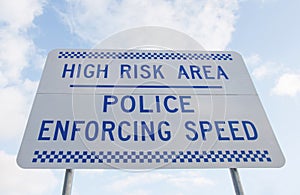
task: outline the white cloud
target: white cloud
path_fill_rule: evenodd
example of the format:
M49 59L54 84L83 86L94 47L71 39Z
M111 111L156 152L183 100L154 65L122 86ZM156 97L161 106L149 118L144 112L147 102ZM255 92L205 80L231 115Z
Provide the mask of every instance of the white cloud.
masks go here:
M21 132L25 125L24 123L25 121L25 115L26 111L24 109L24 105L26 105L26 101L20 90L16 87L7 87L0 90L0 104L1 110L0 114L1 132L1 138L4 139L12 138Z
M260 62L261 64L261 57L257 54L253 54L244 58L246 65L250 67L254 67L258 65Z
M252 73L255 78L257 79L261 79L265 77L266 75L271 74L271 73L268 68L268 67L263 65L261 66L260 66L254 69Z
M66 14L63 14L65 19L68 23L72 31L83 39L89 41L94 44L98 43L100 38L106 37L113 33L134 27L145 26L160 26L172 28L183 32L193 37L208 50L221 50L225 49L229 42L230 42L236 18L236 12L238 8L238 0L207 0L203 1L193 0L173 0L175 1L160 0L156 1L148 0L141 1L137 0L112 0L94 1L90 0L80 1L75 1L69 0L70 8Z
M283 65L278 63L272 62L267 62L262 64L257 67L254 68L252 72L253 76L257 79L264 79L268 77L278 75L282 70L283 72L284 67Z
M1 174L0 181L0 190L1 194L11 195L26 194L33 194L31 195L40 194L51 194L51 192L56 186L58 182L56 178L53 173L49 170L25 170L18 167L16 163L16 156L12 155L9 155L3 151L0 151L0 170Z
M37 82L34 82L27 79L21 84L17 86L11 86L0 89L0 108L1 106L0 119L1 128L0 131L0 139L4 139L19 138L23 135L23 131L25 127L25 123L29 112L30 106L32 102L33 96L37 88Z
M30 57L30 53L35 51L34 46L31 40L29 40L23 35L13 32L6 28L0 30L0 70L3 76L3 80L0 84L1 87L5 86L9 84L17 84L21 82L22 76L21 78L22 70L29 66L29 61Z
M0 11L0 91L0 106L1 104L0 121L1 126L0 135L0 139L9 139L14 138L18 135L22 135L22 132L25 126L25 122L29 110L29 106L32 100L33 94L36 89L37 83L23 76L25 69L31 67L40 67L41 59L45 59L41 53L36 47L32 39L29 38L28 34L28 30L34 26L33 19L42 13L45 0L20 0L18 1L7 1L1 2Z
M289 96L293 97L299 94L300 92L300 75L298 71L294 71L280 63L271 61L263 61L259 55L258 54L254 54L250 56L245 58L245 61L248 66L253 77L258 80L271 81L273 84L275 81L275 86L271 87L270 88L271 94L275 95L284 96Z
M134 174L127 175L126 177L120 176L114 179L114 182L107 186L107 188L112 189L117 192L122 192L131 189L139 190L140 188L142 189L144 185L157 183L160 185L166 185L170 188L176 188L183 189L187 190L192 189L195 187L214 186L214 182L211 180L193 172L194 171L179 171L175 173L164 173L150 172ZM143 194L148 192L144 191L143 190Z
M0 24L1 22L0 31L0 70L2 78L0 82L0 87L3 87L7 85L16 84L22 82L22 71L27 67L31 65L37 65L31 63L36 61L40 62L41 54L35 46L32 40L28 37L27 33L28 29L34 27L33 19L37 16L42 14L42 9L45 4L45 0L20 0L18 1L7 1L1 2L0 11Z
M253 54L245 58L245 62L250 71L254 78L258 80L267 79L271 78L277 75L285 69L284 65L281 64L277 62L269 61L265 61L262 59L261 59L260 55L256 54Z
M0 16L1 20L4 24L6 26L12 30L13 31L25 31L34 24L32 22L36 16L41 14L42 12L42 5L45 4L46 0L19 0L17 1L1 1L0 12Z
M277 95L285 96L289 96L293 97L300 93L300 74L294 73L284 73L284 74L280 76L275 86L272 90L273 93Z
M213 186L214 184L215 183L211 180L207 178L199 176L199 173L196 173L192 171L185 171L187 172L183 172L178 178L178 176L169 178L169 182L176 186L184 188L187 188L185 189L195 186Z

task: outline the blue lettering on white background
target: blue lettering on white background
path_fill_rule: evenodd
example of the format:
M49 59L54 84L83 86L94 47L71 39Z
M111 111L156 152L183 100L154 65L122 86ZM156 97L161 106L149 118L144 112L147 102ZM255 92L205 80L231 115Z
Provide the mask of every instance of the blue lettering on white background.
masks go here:
M253 141L258 139L258 132L254 124L250 121L238 121L233 120L231 121L199 121L198 126L195 122L191 121L186 121L185 124L185 128L187 131L186 138L191 141L195 141L200 140L204 141L208 140L209 139L207 138L212 136L218 138L216 139L223 142L226 141L239 141L248 140Z
M113 142L118 140L123 142L132 141L136 142L137 141L141 142L150 141L170 141L172 137L172 128L170 123L166 120L158 121L125 121L125 120L118 122L109 120L97 121L93 120L89 121L79 120L74 121L68 120L63 121L59 120L42 120L38 136L38 141L75 141L83 138L88 141L109 141ZM243 121L231 120L229 121L199 121L196 123L193 121L186 121L184 124L184 128L186 132L185 138L190 141L206 141L210 139L215 139L221 142L232 141L237 141L237 142L246 140L250 141L254 141L258 139L258 132L253 122L249 121Z
M104 65L98 64L88 64L84 65L80 64L68 64L66 63L63 67L62 74L61 78L108 78L108 64Z
M184 113L192 113L195 111L191 105L191 96L187 95L177 96L172 95L162 96L153 96L151 102L154 107L150 108L146 106L146 96L134 96L128 95L120 97L112 95L104 95L103 102L103 106L102 110L104 113L109 112L109 108L113 108L118 107L120 108L122 112L127 113L137 112L142 113L160 113L162 109L169 113L175 113L179 112Z
M195 65L179 65L177 75L168 75L169 78L185 79L189 80L190 79L196 80L195 79L217 80L224 79L228 80L229 77L224 68L220 65L216 66L208 65ZM71 64L65 63L62 67L61 78L108 78L109 74L109 64L95 64L91 63L87 64ZM132 80L141 79L165 79L164 67L163 65L135 64L120 64L119 73L119 79L134 79ZM168 71L168 74L173 73L170 71Z
M86 126L86 129L89 129L89 131L85 131L85 136L88 141L92 141L96 140L97 136L98 138L99 131L99 127L98 122L94 121L89 121Z
M92 120L90 121L79 120L73 121L67 120L63 121L59 120L56 121L52 120L43 120L39 131L38 140L41 141L68 141L75 141L83 138L88 141L113 141L117 140L126 142L127 141L158 141L156 140L165 141L169 141L171 138L171 132L168 128L171 126L168 121L135 121L131 123L128 121L122 121L118 123L109 120L99 121Z
M216 80L224 79L228 80L229 78L223 67L219 65L216 67L214 67L210 65L205 65L201 66L195 65L190 65L189 68L183 65L180 65L179 67L178 74L177 78L180 79L207 79L205 80L218 79Z
M44 132L49 131L49 128L45 126L48 124L51 124L55 121L51 120L43 120L41 126L38 138L38 140L50 140L50 137L48 136L44 136L44 134L43 136Z
M221 141L230 140L230 138L228 137L223 136L222 133L223 132L225 131L224 127L223 127L225 123L225 121L215 121L215 127L217 132L218 138L218 140L223 140Z
M137 79L139 78L144 79L150 79L148 78L156 79L161 78L159 79L164 79L165 77L162 71L162 65L146 65L148 64L138 65L134 64L134 65L125 64L121 64L120 67L120 78Z

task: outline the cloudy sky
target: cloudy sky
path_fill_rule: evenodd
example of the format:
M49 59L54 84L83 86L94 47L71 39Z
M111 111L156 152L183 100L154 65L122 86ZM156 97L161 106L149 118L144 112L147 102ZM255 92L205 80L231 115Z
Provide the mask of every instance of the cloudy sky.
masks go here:
M250 74L286 158L286 163L284 167L279 169L239 169L244 191L248 194L299 194L298 179L300 172L298 166L300 158L297 151L300 147L300 132L297 125L300 109L300 67L298 63L300 47L300 11L300 0L155 0L107 0L97 1L87 0L83 1L77 0L54 1L40 0L18 0L14 1L0 0L0 173L0 194L61 194L64 170L25 170L18 167L16 163L16 157L47 54L51 50L57 48L92 48L113 34L128 29L147 25L168 27L184 33L195 39L207 50L233 50L241 53L246 62ZM202 170L167 170L130 172L111 170L76 170L73 185L73 194L116 194L155 194L159 193L170 194L230 194L234 193L228 169L204 169Z

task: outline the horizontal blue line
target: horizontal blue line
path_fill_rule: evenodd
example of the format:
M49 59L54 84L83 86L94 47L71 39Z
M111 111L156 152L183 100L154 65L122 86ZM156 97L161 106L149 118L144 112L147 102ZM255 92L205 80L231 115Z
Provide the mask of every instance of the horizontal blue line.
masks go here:
M70 87L73 88L134 88L153 89L168 89L172 88L185 89L219 89L223 87L221 86L206 85L194 86L187 86L173 85L169 86L163 85L99 85L81 84L71 84Z

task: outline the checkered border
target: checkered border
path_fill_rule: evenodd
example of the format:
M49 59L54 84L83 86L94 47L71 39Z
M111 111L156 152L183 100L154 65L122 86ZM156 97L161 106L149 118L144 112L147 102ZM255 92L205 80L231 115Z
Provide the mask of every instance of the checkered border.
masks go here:
M201 163L212 162L212 163L219 162L221 163L226 162L270 162L272 161L267 150L262 151L258 150L254 151L250 150L246 151L245 150L237 151L238 150L230 151L205 151L201 152L197 151L121 151L101 151L99 152L91 151L43 151L36 150L34 152L34 156L31 163L101 163L117 163L115 164L122 163L184 163L203 162Z
M142 59L149 60L153 59L166 60L215 60L219 61L224 60L233 60L232 55L228 53L189 53L167 52L114 52L108 52L86 51L59 51L58 54L58 58L81 58L86 59L84 58L106 59Z

